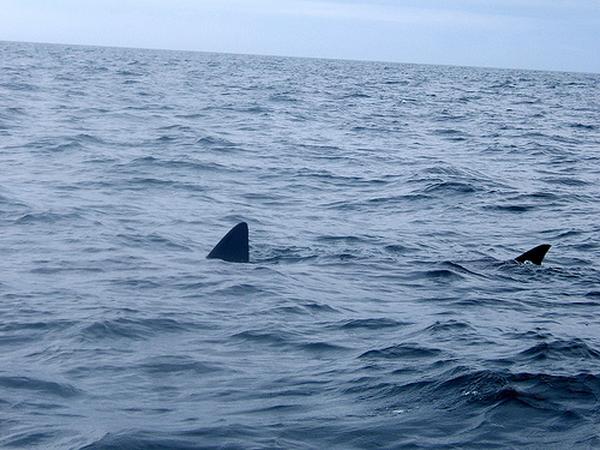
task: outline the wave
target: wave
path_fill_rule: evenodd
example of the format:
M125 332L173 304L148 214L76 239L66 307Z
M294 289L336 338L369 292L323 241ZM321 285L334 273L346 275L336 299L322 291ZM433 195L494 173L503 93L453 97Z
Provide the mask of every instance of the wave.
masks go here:
M189 374L193 376L200 376L205 374L217 372L223 369L212 364L205 363L188 356L161 356L148 359L136 367L142 371L162 377L167 374Z
M77 332L77 337L84 341L88 341L119 340L123 339L130 340L145 340L155 336L162 335L166 333L179 333L197 329L198 324L191 322L185 322L173 319L155 318L138 319L128 318L117 318L95 321L84 326Z
M64 398L71 398L76 397L82 394L80 390L68 383L62 383L24 376L0 376L0 387L7 390L19 390L34 391L42 395L56 396Z
M15 223L22 225L35 224L53 224L63 222L69 222L78 220L83 218L80 213L62 213L47 211L43 212L33 212L22 215L15 220Z
M345 321L340 324L336 324L336 326L342 329L351 330L358 330L362 329L369 330L379 330L389 328L399 328L410 323L405 322L400 322L392 319L384 318L371 318L367 319L354 319Z
M210 427L200 427L183 431L178 433L153 429L137 429L108 433L99 439L80 448L83 450L117 450L121 449L140 450L197 450L199 441L204 443L203 448L217 448L221 445L211 445L210 442L227 442L227 448L234 450L242 450L247 448L249 439L258 438L259 434L250 427L239 424ZM274 444L276 440L266 439L265 444Z
M380 349L372 350L362 353L358 358L365 359L409 359L432 358L440 357L442 351L438 349L424 347L417 344L409 343L405 344L400 344Z
M423 192L430 194L436 194L440 193L447 194L470 194L474 193L478 191L474 185L468 183L456 182L439 182L430 184L423 189Z
M528 361L540 361L549 360L564 361L571 358L590 362L596 360L600 360L600 352L584 341L577 339L571 340L556 340L548 342L543 342L535 345L521 352L512 359L519 362Z

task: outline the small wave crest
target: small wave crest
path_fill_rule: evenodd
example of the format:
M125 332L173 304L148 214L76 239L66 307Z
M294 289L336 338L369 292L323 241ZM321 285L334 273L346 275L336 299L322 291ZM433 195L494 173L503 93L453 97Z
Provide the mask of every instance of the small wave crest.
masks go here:
M363 353L358 357L362 359L410 359L433 358L441 356L442 351L438 349L425 347L412 343L407 343L405 344L400 344L380 349L371 350Z
M0 376L0 386L4 389L24 390L35 391L43 395L58 396L58 397L69 398L75 397L81 394L80 390L68 383L62 383L24 376Z
M175 319L157 318L136 319L128 318L116 318L96 321L81 328L78 334L79 338L85 341L120 340L120 339L131 340L145 340L151 337L167 333L179 333L195 329L197 325L192 322L183 322Z

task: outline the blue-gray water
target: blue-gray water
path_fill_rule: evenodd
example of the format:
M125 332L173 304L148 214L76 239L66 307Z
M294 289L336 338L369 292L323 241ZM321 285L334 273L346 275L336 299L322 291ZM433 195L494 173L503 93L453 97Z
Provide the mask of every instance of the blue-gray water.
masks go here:
M360 448L481 447L586 448L600 446L600 75L592 75L119 49L0 43L0 446L11 448ZM244 219L250 224L251 263L238 265L204 258L230 227ZM506 262L544 241L554 245L542 267Z

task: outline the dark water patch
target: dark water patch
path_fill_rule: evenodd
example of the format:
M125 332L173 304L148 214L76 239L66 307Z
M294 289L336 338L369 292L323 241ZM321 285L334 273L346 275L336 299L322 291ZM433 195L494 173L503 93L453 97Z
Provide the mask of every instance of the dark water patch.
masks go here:
M558 193L550 192L538 191L505 198L500 203L484 205L484 208L488 210L495 210L503 212L507 212L522 213L551 206L556 206L563 203L567 203L568 199Z
M408 80L384 80L382 83L386 85L393 85L406 86L410 84L410 81Z
M198 448L197 442L179 437L160 437L156 435L156 431L136 432L124 432L118 433L111 433L107 434L102 438L81 448L81 450L119 450L123 449L138 450L194 450ZM230 447L233 449L243 447Z
M440 264L443 266L454 272L464 275L469 276L473 276L483 278L487 278L487 275L484 274L471 269L467 267L469 263L464 263L460 264L456 262L450 261L445 261ZM485 262L484 260L480 262Z
M184 322L173 319L157 318L136 319L120 318L95 321L84 326L79 330L78 337L83 340L92 342L106 340L145 340L151 337L166 334L174 334L197 329L196 324L192 322Z
M449 194L470 194L478 191L477 190L476 187L471 184L467 183L455 182L439 182L437 183L433 183L426 186L423 191L428 194L436 194L440 193Z
M116 72L117 75L125 77L141 77L145 75L143 72L134 71L125 69L121 69Z
M23 376L0 376L0 385L5 389L12 389L22 391L34 391L44 395L49 395L67 398L75 397L80 395L81 391L72 385L65 383L61 383Z
M434 358L441 355L442 351L438 349L423 347L417 344L409 343L405 344L400 344L380 349L372 350L362 353L358 358L373 359L398 359L402 360L406 359L411 360L425 358Z
M326 342L312 342L306 343L299 344L299 347L307 352L320 354L323 353L333 353L335 354L349 350L347 347Z
M108 157L92 157L83 161L84 164L103 165L111 165L115 164L118 160L114 158ZM81 183L83 184L81 185L97 183L97 185L102 186L106 186L111 184L106 181L86 181Z
M69 222L82 219L82 216L78 213L62 213L47 211L44 212L28 213L17 218L15 222L20 225L47 224L53 224L63 222Z
M468 134L461 130L454 129L450 128L443 128L439 129L434 129L433 134L441 137L447 140L457 142L462 142L467 140ZM443 120L448 120L447 118Z
M527 332L510 333L510 337L516 341L527 340L535 340L535 341L551 339L552 335L547 329L539 327L534 328L536 329L525 331Z
M459 273L453 270L440 268L421 271L412 271L407 274L407 278L414 280L420 280L438 282L448 282L459 281L464 280L465 277Z
M546 263L540 265L536 265L528 261L522 264L517 263L513 260L508 259L501 262L496 266L498 275L499 274L508 276L507 280L518 281L527 283L542 279L549 280L553 277L553 270L556 275L556 272L552 267L548 267Z
M591 361L600 359L600 350L596 349L589 344L579 339L574 339L565 341L561 340L557 340L539 343L532 347L519 353L516 359L519 360L525 359L535 361L551 360L564 361L569 358Z
M190 374L194 376L203 375L209 373L213 373L222 370L221 368L211 364L208 364L188 356L163 356L156 357L142 363L138 366L140 370L161 377L166 375L181 374Z
M379 330L389 328L398 328L412 324L409 322L402 322L387 318L370 318L368 319L356 319L344 321L337 324L334 326L347 330Z
M584 180L572 177L545 177L540 180L550 184L569 186L576 187L581 187L588 186L590 183Z
M174 136L166 135L162 135L156 138L156 141L159 143L169 143L174 142L178 140L178 138Z
M52 144L40 145L38 148L44 152L54 153L58 153L62 152L82 150L84 147L82 143L77 141L71 141L58 144Z
M234 284L215 290L214 293L217 296L221 296L241 299L268 293L268 290L256 285L244 283L240 283L238 284Z
M539 208L539 206L534 204L498 204L494 205L485 205L484 208L488 210L510 213L523 213L531 211Z
M300 412L304 410L304 408L302 405L294 404L279 404L275 405L243 411L240 413L245 414L267 414L269 415L275 413L275 414L279 413Z
M4 335L0 335L0 346L4 346L8 348L13 346L25 344L28 342L39 341L39 335L31 333L32 334L26 334L18 333L20 334Z
M413 251L415 250L411 247L405 245L399 244L389 244L391 245L387 245L383 248L388 252L394 254L402 255Z
M570 127L575 129L584 130L595 130L597 127L594 125L590 124L586 124L578 122L574 123L569 124Z
M582 374L571 376L560 376L537 373L513 373L505 371L480 370L471 371L458 367L441 374L438 379L411 383L404 385L383 385L369 394L381 398L386 396L395 403L395 407L408 407L414 399L421 398L423 403L431 405L435 410L447 413L459 413L466 408L476 414L480 414L484 424L490 426L489 420L502 420L499 415L512 415L514 421L525 420L539 421L551 418L560 419L574 410L574 405L579 403L581 412L592 407L596 402L595 398L600 387L598 378L590 374Z
M111 112L111 110L107 108L100 106L91 106L86 108L85 109L84 107L83 112L93 114L106 114Z
M214 162L206 162L190 159L163 159L152 156L146 156L135 159L124 164L120 164L116 167L125 171L137 171L141 169L150 169L158 171L162 169L175 171L176 174L183 170L192 171L202 171L211 172L217 170L223 170L227 171L236 170ZM152 177L138 177L130 182L143 184L147 179L151 183L154 181L160 184L176 184L172 179L160 179ZM184 187L193 185L193 183L179 183Z
M195 132L194 128L193 128L189 126L178 124L172 124L174 125L163 126L157 129L157 131L162 132L166 132L185 133L185 134L189 133L193 133Z
M197 144L208 147L229 148L237 147L237 144L226 139L221 137L211 136L205 136L200 138L196 141L196 145Z
M96 135L87 133L80 133L76 135L69 138L80 143L92 145L101 145L106 144L106 141L105 141Z
M15 116L27 116L29 113L27 109L23 107L15 106L11 106L13 107L7 107L2 109L7 113L7 115L3 117L7 119L8 119Z
M207 427L185 428L180 432L164 431L161 426L154 429L127 429L118 432L108 433L100 439L81 448L81 450L117 450L121 449L140 450L196 450L201 442L201 448L212 449L225 448L235 450L243 450L248 448L248 443L252 442L259 448L277 448L277 442L285 442L285 440L275 439L271 437L265 437L251 427L236 423L230 425L224 424L219 426Z
M293 334L279 330L268 331L262 330L248 330L234 334L231 337L237 340L270 345L288 345L292 344L297 336Z
M300 101L293 93L289 93L281 92L282 93L277 93L269 95L269 101L275 102L290 103L295 103Z
M319 314L324 313L335 313L340 312L335 308L326 304L315 302L310 302L302 304L303 308L310 312Z
M185 114L175 114L174 117L178 119L189 119L191 120L198 119L206 117L206 114L202 113L189 113Z
M556 411L564 410L564 406L576 401L581 401L581 406L591 406L597 402L595 398L600 391L600 381L597 376L584 373L572 376L563 376L525 372L514 374L503 374L501 378L503 380L501 388L482 396L474 395L478 401L489 401L503 403L517 401L534 408L544 408Z
M475 331L472 326L468 323L455 320L443 321L445 322L437 321L431 325L426 328L425 331L432 334L447 334L462 333L466 331L473 332Z
M560 240L564 240L568 238L575 238L579 236L583 236L585 234L581 230L569 229L563 229L559 230L546 230L542 233L554 239Z
M268 313L280 315L283 317L286 317L292 315L297 315L301 316L305 314L305 312L303 308L299 306L279 306L270 309Z
M335 253L327 255L328 259L334 260L335 261L339 260L340 261L347 261L359 259L361 257L353 252L347 251L349 252Z

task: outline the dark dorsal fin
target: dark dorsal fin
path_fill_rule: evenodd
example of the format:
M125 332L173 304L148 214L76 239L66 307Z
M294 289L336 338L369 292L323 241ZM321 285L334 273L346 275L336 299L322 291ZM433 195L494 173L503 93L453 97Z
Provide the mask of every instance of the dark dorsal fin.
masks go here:
M212 250L208 255L207 258L212 259L219 259L230 262L240 262L245 263L249 262L249 235L247 223L241 222L231 229Z
M519 263L523 263L527 261L540 266L546 254L552 246L548 244L542 244L524 253L516 258L514 259Z

